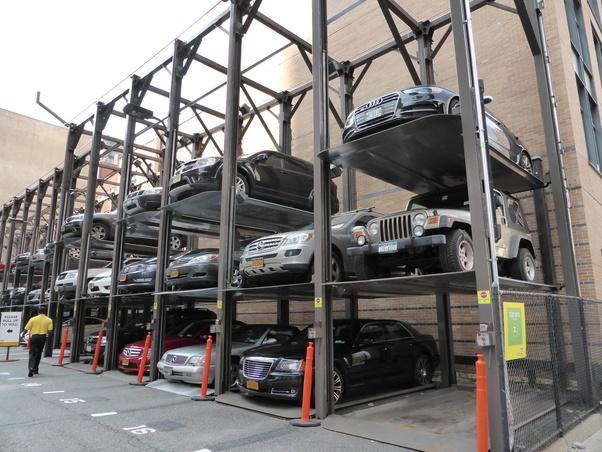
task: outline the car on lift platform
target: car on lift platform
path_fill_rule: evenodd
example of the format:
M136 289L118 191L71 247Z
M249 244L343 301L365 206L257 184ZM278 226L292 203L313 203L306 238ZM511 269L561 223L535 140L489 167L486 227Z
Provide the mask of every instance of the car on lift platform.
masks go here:
M159 209L161 205L161 199L162 187L154 187L137 190L128 194L124 201L123 207L125 214L129 216L146 211L154 211Z
M74 297L76 292L76 287L78 276L78 270L76 269L65 271L59 274L55 282L55 289L59 294L59 296L65 299L70 299ZM99 268L89 268L87 272L86 285L91 281L90 280L99 274L104 272L108 269L110 269L111 264L107 264L107 266Z
M334 355L333 382L335 403L355 390L372 386L380 387L386 383L419 386L431 384L433 372L439 362L439 356L435 340L431 335L422 334L405 322L390 320L363 320L337 320L333 321ZM301 400L302 394L305 358L308 341L308 330L307 328L292 340L284 344L262 346L243 353L240 361L237 386L243 394L286 400Z
M273 151L263 151L252 155L240 157L237 161L236 190L250 197L305 210L313 210L313 165L301 159ZM170 197L177 201L201 192L220 190L222 177L223 157L205 157L187 161L177 169L171 180L170 191ZM337 188L335 183L331 181L331 200L332 214L339 211L339 202L336 194ZM340 168L334 168L331 172L331 176L336 178L340 173Z
M314 236L313 223L301 230L262 237L250 243L245 249L240 259L239 270L242 277L242 283L243 287L255 286L273 282L288 283L303 281L311 281L313 276ZM347 255L347 248L355 245L351 232L354 227L365 226L367 222L381 215L369 209L362 209L338 214L331 218L332 266L332 281L339 281L356 275L356 260Z
M94 240L105 241L113 240L115 236L115 230L117 222L117 211L103 213L94 213L90 231L90 235ZM158 230L140 223L136 223L128 226L126 236L128 241L151 244L156 244L158 237ZM67 218L63 224L61 230L63 238L76 237L81 237L84 214L77 214ZM186 235L176 234L170 235L170 249L176 251L184 249L187 245L188 241Z
M146 292L154 291L155 287L157 257L141 260L131 263L126 263L121 269L118 276L118 290L123 293Z
M367 226L354 228L353 235L358 246L349 248L348 253L359 258L362 263L358 265L361 278L389 277L392 272L399 271L406 275L429 273L470 271L474 269L474 250L471 235L471 221L466 188L457 189L414 196L409 200L405 211L383 216L370 221ZM494 189L494 198L496 209L496 253L500 274L506 274L516 279L534 282L536 277L536 267L534 248L529 230L518 199Z
M359 106L347 117L343 132L343 142L349 142L377 132L418 118L435 114L460 114L459 94L442 87L425 85L408 88L384 95ZM529 173L533 172L531 156L519 139L500 121L489 112L485 112L485 119L489 146L515 163ZM485 103L489 103L493 98L485 96Z

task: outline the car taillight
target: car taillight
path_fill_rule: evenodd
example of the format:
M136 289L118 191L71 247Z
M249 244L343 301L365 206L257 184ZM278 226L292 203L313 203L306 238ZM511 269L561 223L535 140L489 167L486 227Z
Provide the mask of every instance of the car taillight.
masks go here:
M335 191L338 189L338 188L335 182L331 180L331 189Z

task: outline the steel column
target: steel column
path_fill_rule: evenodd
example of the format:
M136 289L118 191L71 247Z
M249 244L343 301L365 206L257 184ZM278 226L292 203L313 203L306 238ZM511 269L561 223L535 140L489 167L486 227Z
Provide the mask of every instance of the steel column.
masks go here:
M41 179L38 184L36 195L36 204L34 221L32 231L32 236L30 250L31 254L28 269L26 284L26 298L32 288L34 275L34 269L31 264L31 258L37 249L39 237L39 232L42 207L48 186L49 181L44 182ZM41 298L39 302L43 302Z
M71 340L70 362L78 362L81 353L85 318L85 302L83 298L87 292L87 276L92 223L95 210L95 203L100 155L100 150L103 145L102 138L102 133L107 123L113 109L114 101L107 104L98 101L94 121L94 128L88 166L88 175L83 223L81 229L80 259L78 269L74 306L73 325L73 336Z
M169 193L170 179L175 169L178 140L178 133L182 82L184 74L184 56L185 44L177 39L174 43L173 61L169 101L169 114L166 135L167 141L163 160L161 181L162 185L161 206L165 207L169 202ZM150 380L156 380L159 376L156 366L163 352L166 317L166 307L167 297L163 295L155 295L154 300L152 326L153 330L152 343L152 352L150 362ZM170 246L171 212L166 209L161 209L157 254L155 292L165 292L165 269L169 261Z
M534 205L539 243L543 276L545 284L556 285L557 281L555 270L554 256L552 250L552 240L548 215L548 208L544 189L539 189L533 191ZM533 168L533 174L541 180L544 180L544 177L541 158L532 158Z
M417 34L416 38L418 46L418 51L417 55L420 73L420 77L422 84L427 85L435 84L434 69L432 54L433 30L429 25L423 22L421 25L421 32Z
M436 292L436 306L438 330L438 341L440 357L441 383L441 387L447 387L456 383L455 364L455 358L453 348L453 335L451 314L449 293L443 292Z
M491 345L483 349L487 365L487 376L489 407L489 427L491 450L500 451L510 451L506 393L507 381L501 330L501 301L499 295L499 283L496 258L492 194L484 118L482 94L480 90L476 62L469 0L450 0L450 6L461 107L461 117L472 231L472 239L474 254L474 267L476 271L476 284L478 291L488 293L484 303L479 303L480 324L487 332Z
M340 97L340 109L342 117L347 118L353 110L353 90L354 72L347 61L342 66L339 79L340 83L339 93ZM342 179L343 211L349 211L357 208L356 177L355 169L350 168L343 168Z
M215 394L222 394L228 390L230 383L231 340L234 315L234 302L231 296L227 291L231 281L233 266L235 235L236 191L235 185L236 169L236 160L238 152L240 131L239 124L239 115L241 76L242 28L242 18L248 7L249 2L245 0L232 0L230 11L230 20L226 98L226 112L224 136L224 156L222 176L222 184L220 222L220 237L217 300L217 332L216 351L217 355L215 375Z
M107 337L104 357L104 369L111 370L116 367L116 356L118 340L118 284L118 276L122 263L127 229L127 225L123 205L130 186L134 154L135 132L137 122L136 115L136 107L140 106L145 90L143 80L134 74L132 78L130 93L130 104L132 108L127 115L127 124L122 155L122 163L117 208L117 221L115 230L112 265L112 274L108 306Z
M35 192L34 190L26 189L24 197L24 200L22 216L21 231L20 243L18 249L18 254L25 252L26 242L26 238L27 224L29 216L29 211L33 198Z
M0 261L1 261L4 250L5 237L6 231L6 223L8 219L10 211L10 206L4 204L2 211L2 216L0 224Z
M281 152L287 155L291 155L292 139L291 118L292 120L292 98L284 95L280 102L280 111L278 119L279 121L279 140L280 152Z
M14 243L15 229L16 224L14 220L20 208L22 200L15 198L13 198L9 220L10 222L9 235L6 254L4 257L5 269L3 277L3 288L5 291L8 287L9 279L11 271L10 266L12 256L12 252Z
M312 46L313 105L314 195L314 290L315 298L314 302L315 316L314 326L316 335L315 342L315 405L317 418L322 419L334 411L332 374L333 370L332 303L331 294L324 284L330 280L331 273L330 216L331 211L330 194L330 163L318 157L319 152L329 147L329 114L327 30L327 9L326 0L312 0Z

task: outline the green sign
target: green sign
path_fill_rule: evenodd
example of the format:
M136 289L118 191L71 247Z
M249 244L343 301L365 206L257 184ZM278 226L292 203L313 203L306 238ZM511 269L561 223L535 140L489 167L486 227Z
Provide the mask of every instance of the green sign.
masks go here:
M526 320L524 303L514 302L503 302L504 331L504 352L505 360L507 361L525 358L527 356L526 345Z

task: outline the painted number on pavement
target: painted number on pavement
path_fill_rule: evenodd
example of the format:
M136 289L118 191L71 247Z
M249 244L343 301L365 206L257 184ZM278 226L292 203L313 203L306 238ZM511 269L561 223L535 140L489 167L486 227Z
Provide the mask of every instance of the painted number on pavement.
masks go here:
M142 435L156 432L156 430L145 425L142 425L134 427L124 428L122 429L130 432L130 433L138 435Z

